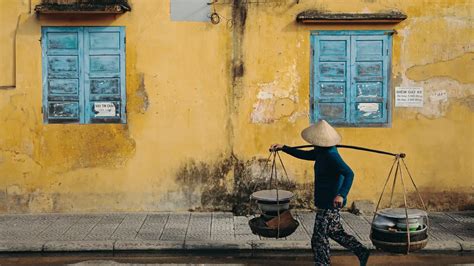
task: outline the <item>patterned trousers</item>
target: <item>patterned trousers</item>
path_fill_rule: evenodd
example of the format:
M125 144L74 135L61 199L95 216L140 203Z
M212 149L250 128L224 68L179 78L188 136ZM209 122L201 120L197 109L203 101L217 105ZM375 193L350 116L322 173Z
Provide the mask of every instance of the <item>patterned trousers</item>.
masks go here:
M367 252L367 248L362 245L355 237L348 234L343 229L340 219L339 209L321 209L317 211L315 220L314 229L311 241L311 244L314 256L315 265L330 265L330 249L328 237L334 240L342 246L352 251L359 257L364 253Z

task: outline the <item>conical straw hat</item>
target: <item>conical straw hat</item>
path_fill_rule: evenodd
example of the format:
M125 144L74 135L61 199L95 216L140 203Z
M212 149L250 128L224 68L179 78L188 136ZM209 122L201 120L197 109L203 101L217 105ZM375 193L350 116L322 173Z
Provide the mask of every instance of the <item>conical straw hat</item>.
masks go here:
M306 141L313 145L323 147L327 147L334 146L340 143L341 137L335 129L324 120L320 120L320 121L303 130L301 133L302 138Z

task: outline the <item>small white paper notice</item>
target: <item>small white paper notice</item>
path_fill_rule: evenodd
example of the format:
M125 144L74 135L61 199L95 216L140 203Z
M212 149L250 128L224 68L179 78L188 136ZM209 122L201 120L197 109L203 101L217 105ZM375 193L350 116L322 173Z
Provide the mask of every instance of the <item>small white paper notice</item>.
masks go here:
M395 90L395 106L398 107L423 107L423 88L421 87L396 87Z
M379 111L379 104L377 103L360 103L357 108L358 108L359 111L365 113L361 116L367 117L370 116L374 114L376 115Z
M111 102L95 102L94 105L95 117L115 116L116 116L116 110L115 105Z
M379 109L379 104L377 103L362 103L358 104L358 110L364 112L377 112Z

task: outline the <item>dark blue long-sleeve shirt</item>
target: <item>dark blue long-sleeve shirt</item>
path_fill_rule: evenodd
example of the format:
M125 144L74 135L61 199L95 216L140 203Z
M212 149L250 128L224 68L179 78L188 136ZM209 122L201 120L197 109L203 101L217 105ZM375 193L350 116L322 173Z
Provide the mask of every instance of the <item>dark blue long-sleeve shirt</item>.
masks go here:
M314 165L315 179L314 186L315 184L314 194L315 206L321 209L334 209L333 202L334 199L338 194L344 198L343 207L346 203L347 195L352 185L354 174L350 167L345 163L339 154L335 146L329 147L316 147L312 150L302 150L286 146L283 146L282 150L287 153L297 158L305 160L315 161Z

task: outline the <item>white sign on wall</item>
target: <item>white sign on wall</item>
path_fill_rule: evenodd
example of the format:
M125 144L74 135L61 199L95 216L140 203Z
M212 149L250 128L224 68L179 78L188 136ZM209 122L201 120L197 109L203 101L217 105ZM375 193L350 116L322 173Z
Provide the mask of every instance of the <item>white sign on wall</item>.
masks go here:
M423 107L423 88L421 87L396 87L395 90L395 107Z
M95 117L114 116L116 115L116 109L114 103L110 102L95 102L94 105Z
M208 4L215 2L212 0L170 0L170 13L172 21L196 21L209 22L210 20L211 9L212 5Z

